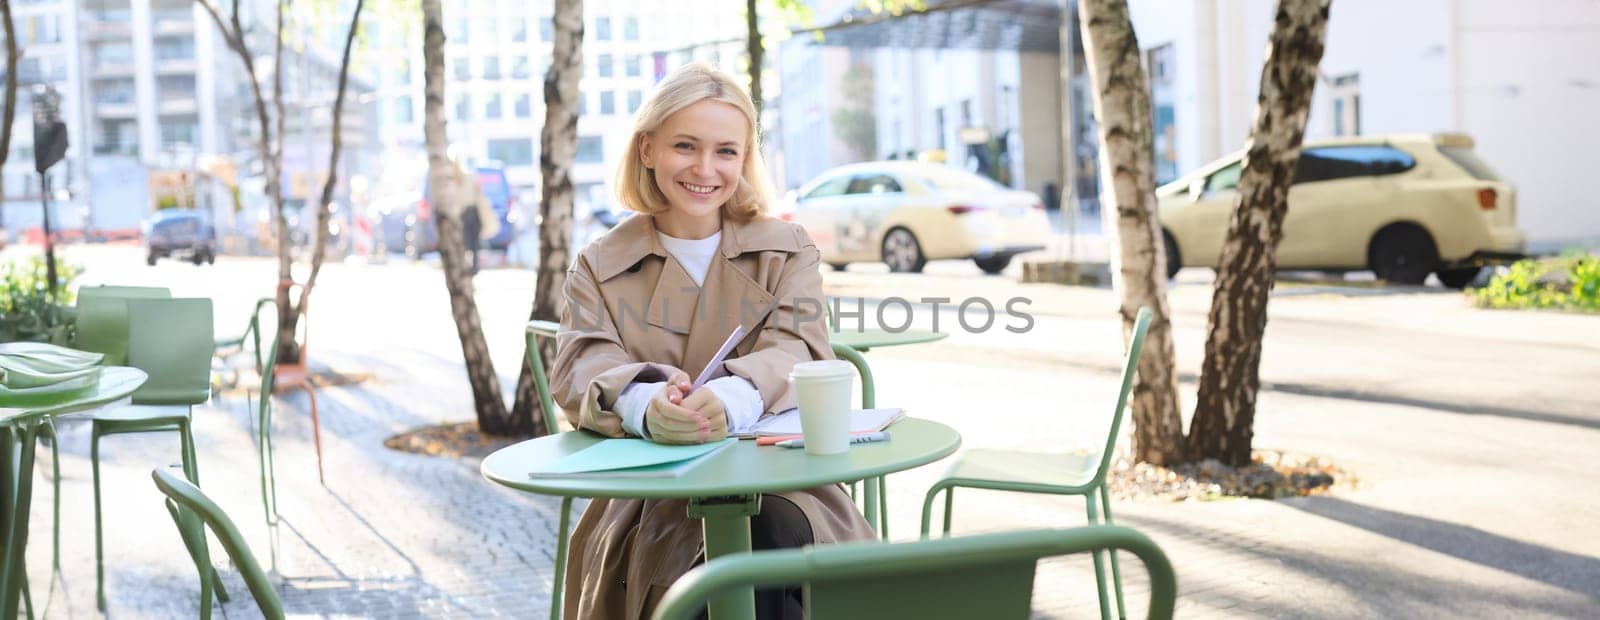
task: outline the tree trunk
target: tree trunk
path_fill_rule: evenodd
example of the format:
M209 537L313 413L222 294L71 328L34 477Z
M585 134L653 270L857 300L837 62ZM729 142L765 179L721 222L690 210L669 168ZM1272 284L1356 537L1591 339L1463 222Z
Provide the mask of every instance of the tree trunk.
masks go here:
M1280 0L1261 78L1257 112L1238 185L1238 199L1222 251L1209 314L1206 344L1195 413L1188 442L1191 459L1214 458L1239 467L1250 462L1256 397L1259 386L1259 369L1269 293L1274 285L1275 252L1282 235L1282 225L1323 51L1330 0Z
M461 232L460 213L465 205L460 204L455 163L448 159L444 109L444 35L440 0L423 0L425 83L425 141L428 160L429 199L437 228L439 249L453 317L461 344L479 428L487 432L504 427L508 418L499 383L487 347L473 293ZM475 183L475 177L469 174L465 182Z
M292 269L293 241L283 209L281 180L286 131L283 97L283 57L285 10L288 0L275 0L277 14L274 43L273 88L273 103L276 116L276 143L272 154L275 178L269 183L277 195L274 221L278 236L278 252L279 282L275 298L278 321L277 358L281 363L296 363L300 361L300 348L296 338L296 329L300 313L310 292L309 287L301 287L302 304L295 305L289 295L289 286L293 282Z
M753 101L758 120L764 105L761 82L764 47L760 32L757 6L759 0L746 0L747 52L749 61L750 95Z
M571 173L576 150L578 113L576 108L579 80L582 74L583 0L557 0L554 9L554 36L551 65L544 82L545 120L541 133L541 167L542 179L540 247L534 306L529 320L557 320L564 296L565 270L572 260L570 243L573 215L574 191ZM538 436L556 431L547 427L538 399L529 357L524 353L509 432L528 432ZM547 368L554 358L555 345L547 340L540 343L540 351Z
M237 2L229 19L225 20L210 0L197 0L198 4L206 11L220 31L228 45L241 60L248 78L255 107L260 137L258 148L266 178L265 189L270 202L280 247L279 282L276 288L275 300L280 322L278 360L285 363L298 361L299 355L292 322L286 338L281 326L286 316L294 317L289 304L288 285L291 279L287 257L282 251L287 225L282 209L281 168L280 149L274 148L273 133L265 96L255 70L254 58L247 46ZM281 77L275 84L275 100L279 102L278 144L282 142ZM282 35L282 0L278 0L280 9L277 34L280 58ZM275 75L281 76L280 65L274 64Z
M2 19L6 43L5 72L3 103L3 112L0 112L0 122L4 123L0 130L0 170L8 159L12 128L16 107L17 67L21 54L16 42L13 17L9 0L0 1L0 19ZM4 235L4 175L0 175L0 235Z
M1126 341L1140 306L1148 306L1154 313L1138 366L1132 397L1134 431L1133 456L1138 461L1169 465L1182 460L1184 444L1178 402L1169 306L1166 297L1165 259L1154 194L1153 154L1149 92L1138 45L1125 0L1079 0L1083 40L1090 77L1095 85L1094 110L1098 123L1104 164L1111 173L1109 205L1114 205L1117 251L1112 252L1112 270L1121 294L1120 312Z
M342 57L335 98L332 110L330 158L327 173L317 206L318 214L316 228L316 235L311 258L311 267L303 292L299 310L303 311L305 302L317 279L324 259L324 249L327 243L330 214L329 208L338 179L338 166L342 145L342 109L345 99L351 55L365 0L357 0L348 30ZM290 329L293 334L295 320L291 320ZM298 317L299 312L292 312L291 319Z

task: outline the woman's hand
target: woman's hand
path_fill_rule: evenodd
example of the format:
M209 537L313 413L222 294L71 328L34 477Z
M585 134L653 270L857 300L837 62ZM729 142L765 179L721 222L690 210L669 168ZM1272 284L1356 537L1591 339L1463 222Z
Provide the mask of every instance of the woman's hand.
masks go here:
M691 444L704 443L712 438L713 423L701 412L682 406L684 386L673 383L665 387L647 406L645 416L645 425L653 441L665 444Z
M728 435L728 424L724 405L713 390L702 387L687 396L683 401L683 407L700 413L710 424L708 441L722 439Z

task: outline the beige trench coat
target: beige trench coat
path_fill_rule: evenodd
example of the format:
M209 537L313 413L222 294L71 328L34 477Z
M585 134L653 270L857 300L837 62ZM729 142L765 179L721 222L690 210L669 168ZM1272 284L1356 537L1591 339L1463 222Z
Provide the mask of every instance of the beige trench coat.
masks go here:
M725 219L720 245L701 288L659 244L653 217L635 214L583 250L568 272L558 351L550 376L553 393L573 425L611 436L624 436L620 416L609 407L631 381L664 381L675 369L696 377L735 326L743 323L749 333L730 355L723 368L754 383L769 413L794 407L795 398L787 377L796 361L833 358L823 317L819 251L800 226L765 216L743 225ZM566 579L566 618L646 618L668 586L695 565L704 554L701 522L688 518L686 500L596 499L589 504L573 533ZM806 513L817 543L872 539L873 533L841 487L837 485L781 494Z

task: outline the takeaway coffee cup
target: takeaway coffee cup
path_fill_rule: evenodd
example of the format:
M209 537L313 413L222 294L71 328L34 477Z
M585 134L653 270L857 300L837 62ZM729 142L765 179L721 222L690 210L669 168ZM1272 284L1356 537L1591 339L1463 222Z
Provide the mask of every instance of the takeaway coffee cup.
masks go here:
M796 392L806 453L814 455L828 455L844 453L848 450L850 434L849 421L850 405L855 369L850 363L836 359L796 363L790 376Z

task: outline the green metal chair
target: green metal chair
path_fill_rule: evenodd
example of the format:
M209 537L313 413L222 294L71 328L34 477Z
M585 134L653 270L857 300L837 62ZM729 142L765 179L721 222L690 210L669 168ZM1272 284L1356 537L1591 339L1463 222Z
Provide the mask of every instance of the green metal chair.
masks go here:
M970 450L958 456L941 479L928 490L922 510L921 535L927 539L930 529L932 505L939 492L945 492L944 533L947 537L950 531L954 488L961 487L1018 492L1084 496L1088 525L1113 524L1109 493L1105 482L1151 316L1149 308L1141 308L1137 315L1122 374L1121 386L1103 447L1098 453L1039 453L993 450ZM1093 556L1102 618L1111 618L1101 553L1097 551ZM1126 618L1118 561L1114 550L1110 555L1112 580L1119 618Z
M199 617L205 620L211 617L211 593L214 587L221 593L220 579L210 561L210 555L204 540L204 526L208 526L241 574L265 618L280 619L285 617L282 604L274 588L230 518L195 485L163 468L152 470L152 477L159 490L167 496L166 504L200 576L201 584L200 610Z
M1151 598L1148 618L1171 619L1174 610L1177 586L1173 567L1160 547L1136 530L1112 526L1093 526L1070 529L1030 530L891 544L872 542L814 546L793 550L764 551L718 558L685 574L668 591L652 616L656 620L684 620L696 617L711 598L731 594L741 588L803 584L807 617L841 620L892 618L944 619L949 618L1023 619L1029 617L1037 562L1041 558L1106 549L1124 549L1141 558L1150 576Z
M105 609L102 507L100 490L99 443L102 437L117 434L177 431L179 436L183 468L189 479L198 485L199 475L190 423L193 405L207 402L210 394L210 362L213 343L212 304L210 299L127 299L114 301L126 304L127 346L127 363L146 372L149 379L131 397L133 405L100 410L93 415L91 430L91 462L93 474L96 540L97 604L101 610Z
M832 342L831 347L836 358L850 362L856 369L862 381L862 409L875 409L875 385L871 369L864 357L859 351L847 345ZM877 484L877 522L871 524L877 529L881 539L887 541L889 537L889 523L887 499L886 477L880 476L867 484ZM856 496L856 485L852 482L851 487L852 498ZM864 502L868 499L863 496L860 500Z
M550 321L534 320L529 322L525 330L526 348L530 366L535 378L535 386L545 418L546 429L551 433L559 432L560 426L558 411L550 391L546 369L537 342L538 338L556 339L560 324ZM561 503L551 602L551 619L557 620L561 617L564 580L568 550L568 533L570 525L570 515L573 497L563 497Z

